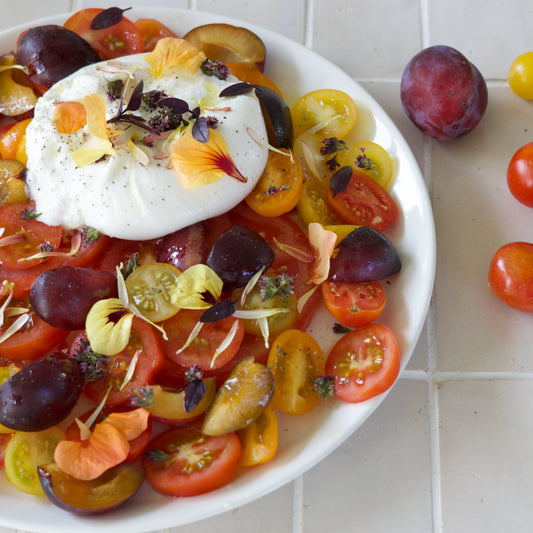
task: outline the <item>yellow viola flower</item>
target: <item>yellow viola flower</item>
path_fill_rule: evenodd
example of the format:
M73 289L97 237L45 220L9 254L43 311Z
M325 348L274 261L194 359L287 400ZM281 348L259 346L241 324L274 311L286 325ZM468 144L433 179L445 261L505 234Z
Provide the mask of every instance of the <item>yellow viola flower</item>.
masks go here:
M175 288L171 296L171 303L180 308L189 309L208 309L213 303L206 300L206 292L212 296L213 301L217 301L222 292L223 282L221 278L210 268L206 265L202 264L196 264L184 271L179 277Z
M198 70L206 58L205 54L188 42L182 39L170 37L166 37L159 40L154 50L145 56L145 61L150 65L152 74L155 78L159 78L165 74L168 70L177 70L187 72L194 75Z

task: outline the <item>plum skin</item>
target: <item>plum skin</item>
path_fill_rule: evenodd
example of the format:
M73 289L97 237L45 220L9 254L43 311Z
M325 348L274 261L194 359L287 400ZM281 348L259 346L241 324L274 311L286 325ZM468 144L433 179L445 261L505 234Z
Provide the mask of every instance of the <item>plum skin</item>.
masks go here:
M443 45L436 45L423 50L413 57L403 71L401 82L401 101L406 113L413 123L427 135L438 140L444 141L456 139L470 132L481 120L486 110L488 102L488 93L486 83L480 72L463 54L451 47Z

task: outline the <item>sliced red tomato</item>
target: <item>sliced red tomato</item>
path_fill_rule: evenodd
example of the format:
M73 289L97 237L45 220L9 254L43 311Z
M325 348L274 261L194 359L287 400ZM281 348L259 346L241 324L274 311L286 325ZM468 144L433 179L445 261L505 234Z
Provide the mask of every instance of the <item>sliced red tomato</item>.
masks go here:
M26 324L10 336L0 343L0 357L10 361L30 361L35 360L56 348L65 340L69 333L68 331L55 328L45 322L32 312L31 307L28 300L18 300L12 299L8 307L19 307L27 309L30 314L30 317ZM0 331L0 335L3 335L6 331L20 315L9 316L4 318L4 323Z
M133 254L136 254L138 264L143 264L158 261L154 250L155 246L154 242L150 241L135 241L112 238L104 251L99 255L94 264L94 268L102 270L106 270L114 272L121 263L126 264Z
M75 13L64 23L64 27L76 33L90 44L104 60L110 59L136 53L142 53L144 50L144 42L142 34L135 24L130 20L123 16L119 23L104 29L94 30L90 28L91 23L96 16L104 10L100 8L86 8Z
M146 478L157 492L173 496L193 496L206 493L222 487L232 481L236 474L242 450L239 439L235 433L231 433L221 436L206 436L201 431L201 424L196 423L190 426L174 428L168 430L155 437L151 442L142 460L142 466L146 468Z
M183 349L191 332L197 324L203 311L183 309L162 324L169 339L161 341L166 356L184 367L190 367L196 365L203 370L210 370L220 368L232 360L239 348L244 336L244 327L239 319L230 317L214 322L204 323L197 337L188 347ZM231 341L226 348L215 357L216 352L234 327L236 328Z
M0 247L0 265L13 270L27 269L47 260L41 258L24 260L40 252L57 250L61 244L63 232L61 226L49 226L39 221L35 216L35 204L31 201L26 202L17 202L0 206L0 227L4 229L1 239L5 242L9 238L15 242Z
M149 443L152 436L152 420L148 419L147 428L137 437L129 441L130 447L128 455L123 463L131 463L137 461L142 455ZM95 422L96 423L102 422L108 415L114 412L124 412L132 409L121 405L115 406L107 406L101 411ZM80 429L75 420L65 430L65 439L73 441L81 442ZM92 409L77 417L80 421L84 422L92 415L93 411Z
M314 385L314 379L324 375L324 358L321 348L313 337L307 333L296 329L290 329L279 335L272 344L267 364L274 377L276 385L272 402L273 407L287 413L297 415L304 414L311 411L318 405L320 398L315 392Z
M352 224L360 226L369 226L381 232L393 224L399 216L399 210L397 204L384 187L368 176L365 172L354 168L348 185L345 190L335 194L329 187L328 194L328 203L333 210L345 224Z
M135 24L141 33L144 41L144 51L149 52L153 50L160 39L164 37L178 37L175 33L162 23L155 19L147 18L142 18L135 21Z
M323 297L326 307L332 316L341 324L348 327L358 327L368 325L379 317L385 307L386 301L386 294L380 281L372 282L344 283L327 280L321 286Z
M115 405L125 403L138 393L141 388L154 382L155 378L163 367L165 358L161 346L157 332L152 326L140 319L134 317L129 343L123 351L115 355L107 357L103 366L104 375L95 380L86 382L84 389L85 394L94 401L100 403L110 389L106 402L107 405ZM83 331L72 343L70 354L73 358L88 347L87 338ZM124 384L125 379L136 352L140 352L132 375L128 382Z
M393 385L399 373L400 367L400 358L398 345L394 334L386 325L374 323L367 326L353 330L343 336L335 345L328 356L325 370L327 375L333 376L335 381L335 394L344 401L351 403L363 401L386 391Z

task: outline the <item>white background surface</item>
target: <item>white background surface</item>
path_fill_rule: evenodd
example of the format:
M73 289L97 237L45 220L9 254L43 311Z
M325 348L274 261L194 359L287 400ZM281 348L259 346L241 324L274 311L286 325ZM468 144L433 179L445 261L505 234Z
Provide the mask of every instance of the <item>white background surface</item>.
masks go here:
M519 204L508 192L505 177L508 162L515 150L532 139L533 105L514 96L506 84L507 71L514 57L532 48L533 2L526 0L150 0L149 5L195 9L225 14L274 30L310 47L346 71L378 100L403 133L422 168L433 205L437 236L437 271L434 296L427 323L412 359L396 387L366 423L343 446L302 477L262 499L226 514L165 532L193 533L236 531L310 533L329 531L344 533L490 533L531 531L533 474L532 452L533 340L532 317L509 309L492 295L487 284L487 268L494 251L503 243L518 240L533 241L533 211ZM489 107L481 124L468 136L449 143L427 140L407 119L400 104L399 83L404 64L420 49L431 44L448 44L460 50L479 68L489 84ZM91 6L101 7L147 5L146 0L123 2L60 0L0 0L0 29L53 14ZM11 533L15 530L0 528L0 533Z

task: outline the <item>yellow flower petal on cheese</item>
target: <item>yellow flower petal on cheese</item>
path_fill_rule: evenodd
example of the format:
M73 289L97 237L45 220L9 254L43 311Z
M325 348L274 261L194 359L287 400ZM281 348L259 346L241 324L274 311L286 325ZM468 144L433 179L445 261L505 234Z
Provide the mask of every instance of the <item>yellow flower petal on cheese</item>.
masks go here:
M102 139L98 137L91 136L78 150L71 151L70 154L77 167L82 167L86 165L91 164L97 161L105 155L110 155L114 153L111 142L106 139Z
M159 40L154 50L145 56L145 61L150 65L152 74L156 78L160 78L168 70L175 69L193 74L198 70L206 58L205 54L188 42L182 39L170 37L166 37Z
M183 136L173 141L170 150L171 162L183 187L188 188L194 188L216 182L225 175L232 177L243 183L248 179L242 175L236 166L231 156L226 142L221 133L214 129L209 129L209 139L207 143L197 141L193 136L191 131L186 132Z

